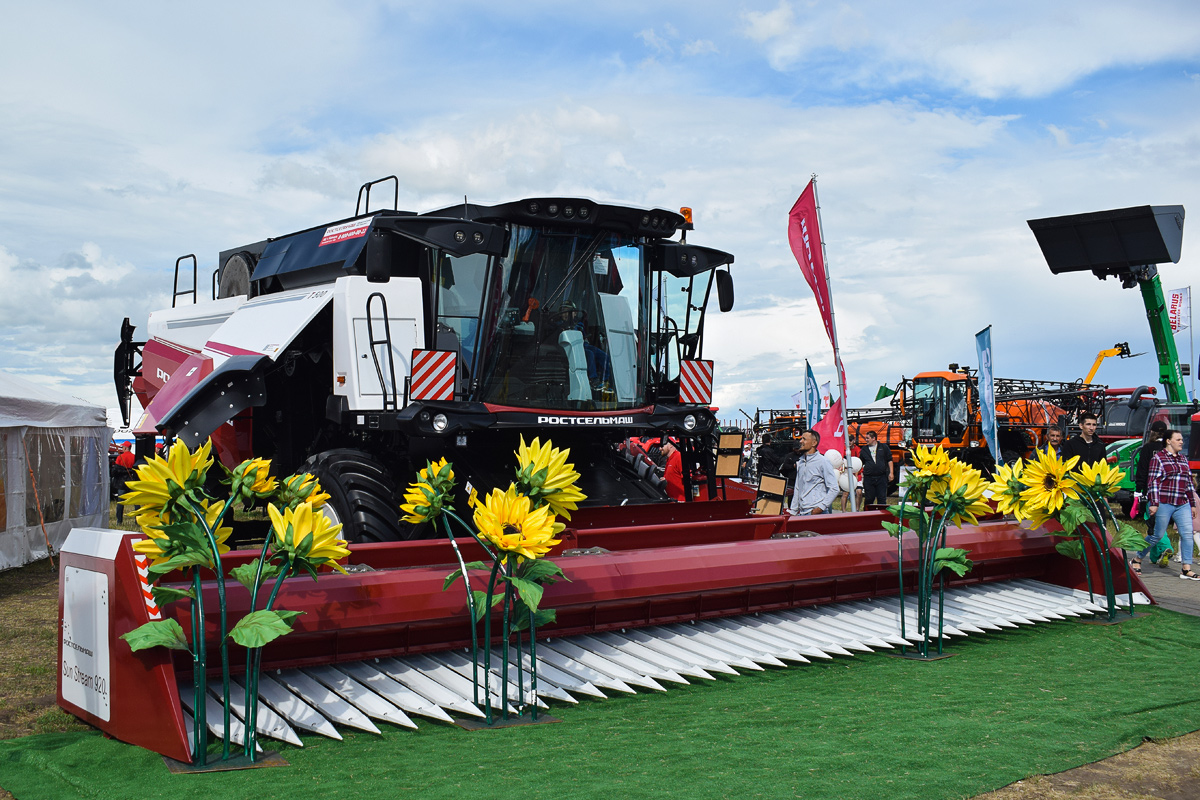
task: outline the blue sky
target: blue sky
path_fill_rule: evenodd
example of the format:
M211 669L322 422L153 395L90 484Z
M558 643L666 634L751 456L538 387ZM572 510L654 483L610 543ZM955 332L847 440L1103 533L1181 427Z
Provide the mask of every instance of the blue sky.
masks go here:
M1098 350L1128 340L1135 353L1152 349L1139 296L1085 275L1050 276L1025 219L1143 204L1200 205L1200 6L1184 2L947 3L705 2L498 5L463 1L437 3L207 3L200 7L64 3L9 8L0 60L0 286L0 367L112 407L111 354L123 316L143 325L148 311L168 304L174 258L195 251L206 275L221 249L348 216L360 183L393 172L401 178L401 207L422 212L468 197L483 204L550 193L638 205L695 208L697 230L689 240L735 252L738 308L710 321L708 355L716 359L717 401L726 411L786 406L801 385L805 357L822 380L833 378L832 358L811 298L786 244L786 211L816 172L852 406L872 400L877 386L950 363L975 364L973 333L991 324L999 375L1067 381L1084 375ZM1098 379L1113 386L1154 382L1158 369L1149 355L1104 365ZM1193 283L1196 233L1186 229L1182 262L1161 268L1166 289Z

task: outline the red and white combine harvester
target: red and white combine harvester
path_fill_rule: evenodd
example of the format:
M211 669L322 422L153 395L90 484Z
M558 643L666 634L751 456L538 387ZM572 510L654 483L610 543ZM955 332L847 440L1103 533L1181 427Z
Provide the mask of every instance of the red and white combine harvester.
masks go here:
M900 645L898 544L882 528L884 512L794 518L755 512L755 492L718 477L720 453L711 401L713 364L703 358L705 313L713 294L723 312L733 306L732 255L686 242L691 215L562 198L533 198L492 206L460 205L425 214L378 211L222 252L212 300L154 312L141 343L126 319L116 357L117 389L124 409L134 391L146 412L133 426L143 455L160 432L196 446L211 436L224 464L266 456L280 475L302 470L317 474L351 546L350 573L284 583L277 606L302 612L292 633L265 647L260 696L276 714L259 714L263 734L296 741L293 728L338 736L336 725L374 729L374 718L411 726L408 714L441 719L479 715L471 697L470 626L463 592L442 590L455 561L449 542L400 521L398 491L428 459L449 458L463 488L507 487L520 435L569 447L587 497L551 555L570 579L547 588L544 603L557 611L557 622L537 629L538 693L547 702L665 687L670 684ZM179 681L190 679L190 664L162 648L132 652L120 636L160 613L191 629L186 608L148 606L131 545L141 534L83 529L63 549L60 705L117 737L187 761L190 718L180 704ZM944 628L951 637L1093 612L1081 565L1058 554L1046 533L993 519L951 531L947 545L968 550L975 567L946 593ZM653 476L630 461L620 443L646 435L675 437L683 454L686 503L671 502ZM235 620L249 609L245 591L231 583L229 609ZM225 571L253 559L252 551L233 551L222 559ZM468 561L483 555L473 539L458 541ZM215 655L218 630L203 631ZM203 590L215 605L215 582Z

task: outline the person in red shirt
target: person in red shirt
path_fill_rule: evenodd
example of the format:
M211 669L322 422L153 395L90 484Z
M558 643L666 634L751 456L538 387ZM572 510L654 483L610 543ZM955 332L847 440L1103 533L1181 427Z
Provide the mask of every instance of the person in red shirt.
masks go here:
M675 501L682 502L685 498L682 470L682 457L674 441L665 437L662 441L662 451L666 458L665 478L667 494Z
M115 462L116 466L128 469L133 469L135 462L135 457L133 453L129 441L122 444L122 452L116 458Z

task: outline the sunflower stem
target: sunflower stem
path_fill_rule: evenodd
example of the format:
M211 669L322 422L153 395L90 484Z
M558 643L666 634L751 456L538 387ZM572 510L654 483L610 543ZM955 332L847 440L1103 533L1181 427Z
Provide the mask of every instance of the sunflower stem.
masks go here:
M493 560L497 562L501 558L497 551L493 549L487 542L485 538L481 536L465 522L451 509L445 507L444 513L458 522L460 526L470 534Z
M901 499L898 523L899 527L897 532L898 550L898 570L900 605L900 637L906 641L905 599L904 586L904 576L903 541L904 537L906 509L908 497L911 492L911 487L906 487ZM901 644L901 653L906 654L906 644Z
M193 567L193 588L194 598L191 604L193 649L193 711L194 743L193 763L204 767L207 758L206 687L206 650L204 634L204 612L199 567Z
M187 503L192 514L196 517L203 529L213 558L213 569L216 576L218 595L220 627L220 649L222 669L223 695L223 723L225 732L222 751L222 760L226 760L230 757L231 743L230 676L227 632L227 604L224 578L219 549L213 530L209 525L203 509L199 508L189 497Z
M505 582L505 591L503 605L502 646L501 652L502 660L501 668L502 672L500 695L501 709L501 719L508 720L507 688L509 683L508 676L508 653L509 639L511 634L510 627L510 609L512 602L513 585L511 580L513 576L511 563L508 563L505 570L509 580Z
M262 647L247 649L246 700L245 711L246 733L244 739L244 754L252 763L256 758L255 744L257 736L256 731L258 704L258 689L261 661ZM294 564L294 560L286 559L284 568L278 577L263 610L271 610L280 589L284 582L289 576Z
M534 701L532 707L532 718L536 723L538 711L536 699L537 681L536 640L535 615L532 609L529 609L529 629L531 673L531 693Z
M492 722L492 708L490 688L490 663L492 647L491 625L493 600L497 575L501 563L498 559L494 561L489 580L485 603L486 607L484 611L485 625L484 670L484 690L486 706L486 720L489 726Z
M443 524L443 529L449 540L459 564L465 586L471 631L471 642L472 676L474 691L474 702L478 706L478 658L477 621L473 592L470 585L470 580L465 562L451 530L448 518L443 515L441 520Z
M1094 519L1099 527L1099 532L1093 533L1089 528L1088 533L1097 549L1098 554L1101 561L1102 573L1105 583L1105 588L1107 608L1107 617L1109 621L1115 620L1116 614L1115 588L1113 583L1109 552L1107 532L1107 524L1104 516L1091 494L1086 489L1082 492L1089 506Z

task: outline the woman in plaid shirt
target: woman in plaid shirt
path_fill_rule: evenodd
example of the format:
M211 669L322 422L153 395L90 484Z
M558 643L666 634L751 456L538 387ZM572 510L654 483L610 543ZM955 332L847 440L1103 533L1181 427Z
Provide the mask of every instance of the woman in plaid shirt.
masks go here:
M1183 561L1180 578L1186 580L1200 580L1200 575L1192 572L1193 543L1192 506L1196 499L1190 466L1186 457L1182 455L1183 439L1180 431L1167 431L1165 438L1165 447L1155 453L1150 464L1147 486L1150 513L1154 516L1154 531L1147 541L1147 548L1139 552L1133 562L1135 572L1140 573L1140 561L1163 536L1170 521L1174 521L1180 534L1180 551Z

